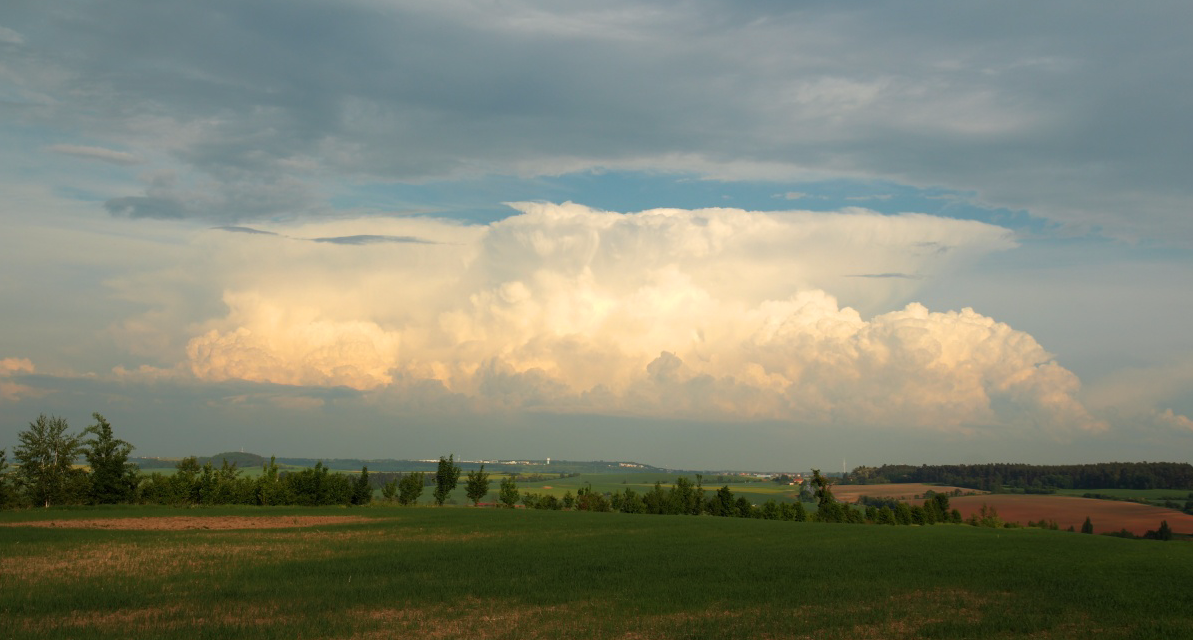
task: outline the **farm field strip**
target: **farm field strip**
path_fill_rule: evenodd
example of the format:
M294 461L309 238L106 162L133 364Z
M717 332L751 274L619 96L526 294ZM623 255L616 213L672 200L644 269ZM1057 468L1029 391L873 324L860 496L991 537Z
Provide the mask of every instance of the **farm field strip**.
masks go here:
M1175 510L1129 502L1085 498L1070 496L1007 494L991 494L979 496L967 496L951 498L950 505L960 511L965 518L978 512L983 504L993 507L1004 521L1025 524L1029 521L1055 520L1060 528L1073 527L1079 531L1085 519L1089 517L1095 533L1114 532L1125 529L1138 535L1158 528L1161 521L1167 521L1172 530L1179 533L1193 533L1193 516Z
M935 485L919 483L896 483L894 484L845 485L832 485L832 493L839 501L854 502L863 496L879 498L890 498L902 501L909 502L931 491L937 493L950 494L955 491L959 491L964 494L969 493L983 494L987 492L960 487Z
M349 510L362 520L301 528L125 530L0 526L0 637L175 638L590 638L973 638L1153 638L1193 636L1192 545L1077 535L1036 529L994 530L964 526L888 527L692 517L484 509L374 508ZM346 509L190 509L124 508L101 514L115 518L174 516L225 518L230 514L253 517L343 516ZM31 513L4 513L6 523L26 519ZM81 520L96 519L96 513L62 511ZM1155 584L1164 584L1165 598L1155 598Z

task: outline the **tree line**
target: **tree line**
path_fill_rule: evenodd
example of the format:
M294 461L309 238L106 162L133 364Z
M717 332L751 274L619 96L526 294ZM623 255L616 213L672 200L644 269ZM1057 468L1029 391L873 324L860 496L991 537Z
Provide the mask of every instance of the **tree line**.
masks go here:
M135 503L181 505L363 505L372 502L374 486L379 486L384 500L407 506L417 504L426 487L432 486L434 502L441 507L458 484L462 472L453 455L440 459L435 473L379 474L371 478L366 465L356 477L331 472L320 460L315 467L293 472L281 471L273 457L256 477L245 476L235 462L214 466L210 460L201 465L196 457L183 458L170 476L156 471L143 478L137 466L127 461L134 446L116 437L110 424L100 413L93 413L94 423L78 434L69 434L66 419L41 415L18 435L20 443L13 452L18 468L9 474L6 451L0 448L0 507ZM518 491L516 477L501 480L496 506L544 509L667 515L695 515L860 524L919 525L965 522L975 526L998 527L1018 525L1003 522L987 505L964 522L958 510L949 508L948 494L928 492L923 505L912 505L889 498L860 497L860 509L834 499L829 480L814 468L808 494L801 490L797 503L780 503L772 499L758 506L744 496L735 496L726 484L709 495L699 473L693 481L681 476L666 490L658 481L650 491L639 493L629 487L608 494L597 492L589 485L561 497ZM467 474L464 492L475 507L489 494L490 478L483 465ZM1162 540L1172 539L1166 520L1157 531L1149 531L1145 537ZM1027 524L1056 529L1055 521ZM877 474L889 469L918 468L886 466L871 470ZM814 513L805 508L803 500L817 503ZM1092 533L1092 525L1087 517L1081 532ZM86 469L75 464L80 456L87 461ZM1104 465L1072 465L1076 467L1096 467Z
M218 468L209 461L201 465L194 456L177 462L174 474L167 475L157 472L142 477L138 466L128 461L133 445L114 436L111 424L100 413L93 413L94 423L79 433L71 434L66 419L41 415L18 435L19 443L12 451L17 468L8 474L7 451L0 449L0 507L94 504L138 504L203 505L228 504L266 505L300 505L365 504L371 500L372 492L367 466L355 478L331 472L320 463L315 468L292 472L280 471L274 460L263 466L262 473L254 478L242 475L243 470L225 460ZM76 464L81 457L86 461L85 467Z
M1193 465L1186 463L1158 462L1111 462L1073 465L1035 465L1012 463L999 463L972 465L885 465L878 467L859 467L842 477L841 484L928 483L943 484L995 492L1008 489L1030 493L1046 493L1061 489L1182 489L1193 486Z
M452 456L440 459L436 473L380 474L373 478L365 465L357 476L333 472L320 461L314 467L295 471L281 470L273 457L256 476L245 475L235 462L230 464L225 458L218 467L209 460L202 464L193 456L178 461L171 475L156 471L143 477L137 465L128 461L134 446L115 436L111 425L100 413L93 413L94 423L79 433L71 434L66 419L42 414L18 435L19 445L12 450L17 467L10 472L6 450L0 448L0 508L89 504L244 505L363 505L372 502L374 487L380 487L384 497L406 505L417 503L426 486L433 486L435 503L443 505L462 472ZM468 496L476 504L488 492L488 474L481 468L468 474ZM77 464L81 457L87 465Z

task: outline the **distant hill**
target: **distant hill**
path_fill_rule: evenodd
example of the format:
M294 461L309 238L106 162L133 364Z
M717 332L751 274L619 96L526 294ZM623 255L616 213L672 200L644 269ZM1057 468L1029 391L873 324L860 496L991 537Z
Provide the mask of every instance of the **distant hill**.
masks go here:
M233 464L242 469L253 467L260 467L268 462L268 458L253 453L243 452L222 452L211 456L197 457L197 462L201 465L211 462L213 466L220 467L225 459L229 464ZM156 469L174 468L182 457L174 458L152 457L130 457L128 461L145 470Z
M225 459L230 465L234 464L239 468L259 467L268 463L269 459L257 454L245 452L223 452L207 457L199 457L197 461L200 465L210 462L215 466L221 466Z
M587 461L549 460L507 460L484 461L485 470L496 473L531 474L651 473L674 471L636 462L618 461ZM435 472L438 460L358 459L279 457L275 460L279 466L304 467L313 467L321 461L325 467L333 470L358 471L365 465L373 472ZM261 467L269 462L270 457L248 452L225 452L196 458L200 465L210 462L217 467L225 460L241 469ZM128 460L143 469L174 468L180 458L157 458L133 457ZM474 470L481 465L480 461L455 460L464 471Z
M585 461L549 460L511 460L484 461L486 471L498 473L529 473L552 474L593 473L627 473L660 472L665 470L655 466L632 462L610 461ZM283 458L278 458L276 463L295 466L312 467L321 460L325 467L335 470L358 470L367 465L370 471L387 472L436 471L438 460L354 459ZM455 460L464 471L474 470L483 463L477 461Z

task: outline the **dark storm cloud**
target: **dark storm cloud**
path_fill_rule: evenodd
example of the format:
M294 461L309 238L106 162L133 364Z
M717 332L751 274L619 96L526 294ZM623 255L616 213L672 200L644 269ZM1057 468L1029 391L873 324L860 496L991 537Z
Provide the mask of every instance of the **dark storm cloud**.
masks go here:
M811 171L967 191L983 201L1118 235L1140 234L1193 241L1193 223L1180 205L1193 191L1185 173L1193 162L1190 72L1192 4L1171 2L1132 4L1074 2L983 4L870 2L864 5L796 7L783 3L610 3L562 6L555 3L276 2L144 3L119 0L101 4L15 2L0 12L0 23L11 31L6 62L22 95L52 97L23 122L121 139L141 158L162 150L204 187L201 195L180 186L156 187L108 201L108 210L133 217L199 217L229 221L318 214L326 210L327 194L294 186L329 180L419 181L491 174L540 175L610 166L757 179Z

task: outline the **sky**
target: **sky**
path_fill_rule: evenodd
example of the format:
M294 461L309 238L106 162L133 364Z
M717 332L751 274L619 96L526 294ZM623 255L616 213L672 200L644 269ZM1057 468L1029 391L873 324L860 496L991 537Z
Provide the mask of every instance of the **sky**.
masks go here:
M884 464L1193 460L1193 143L1193 5L1183 2L858 3L563 1L244 0L191 3L8 0L0 12L0 449L43 412L83 429L98 411L144 456L204 455L231 450L302 457L631 460L673 468L786 470Z

